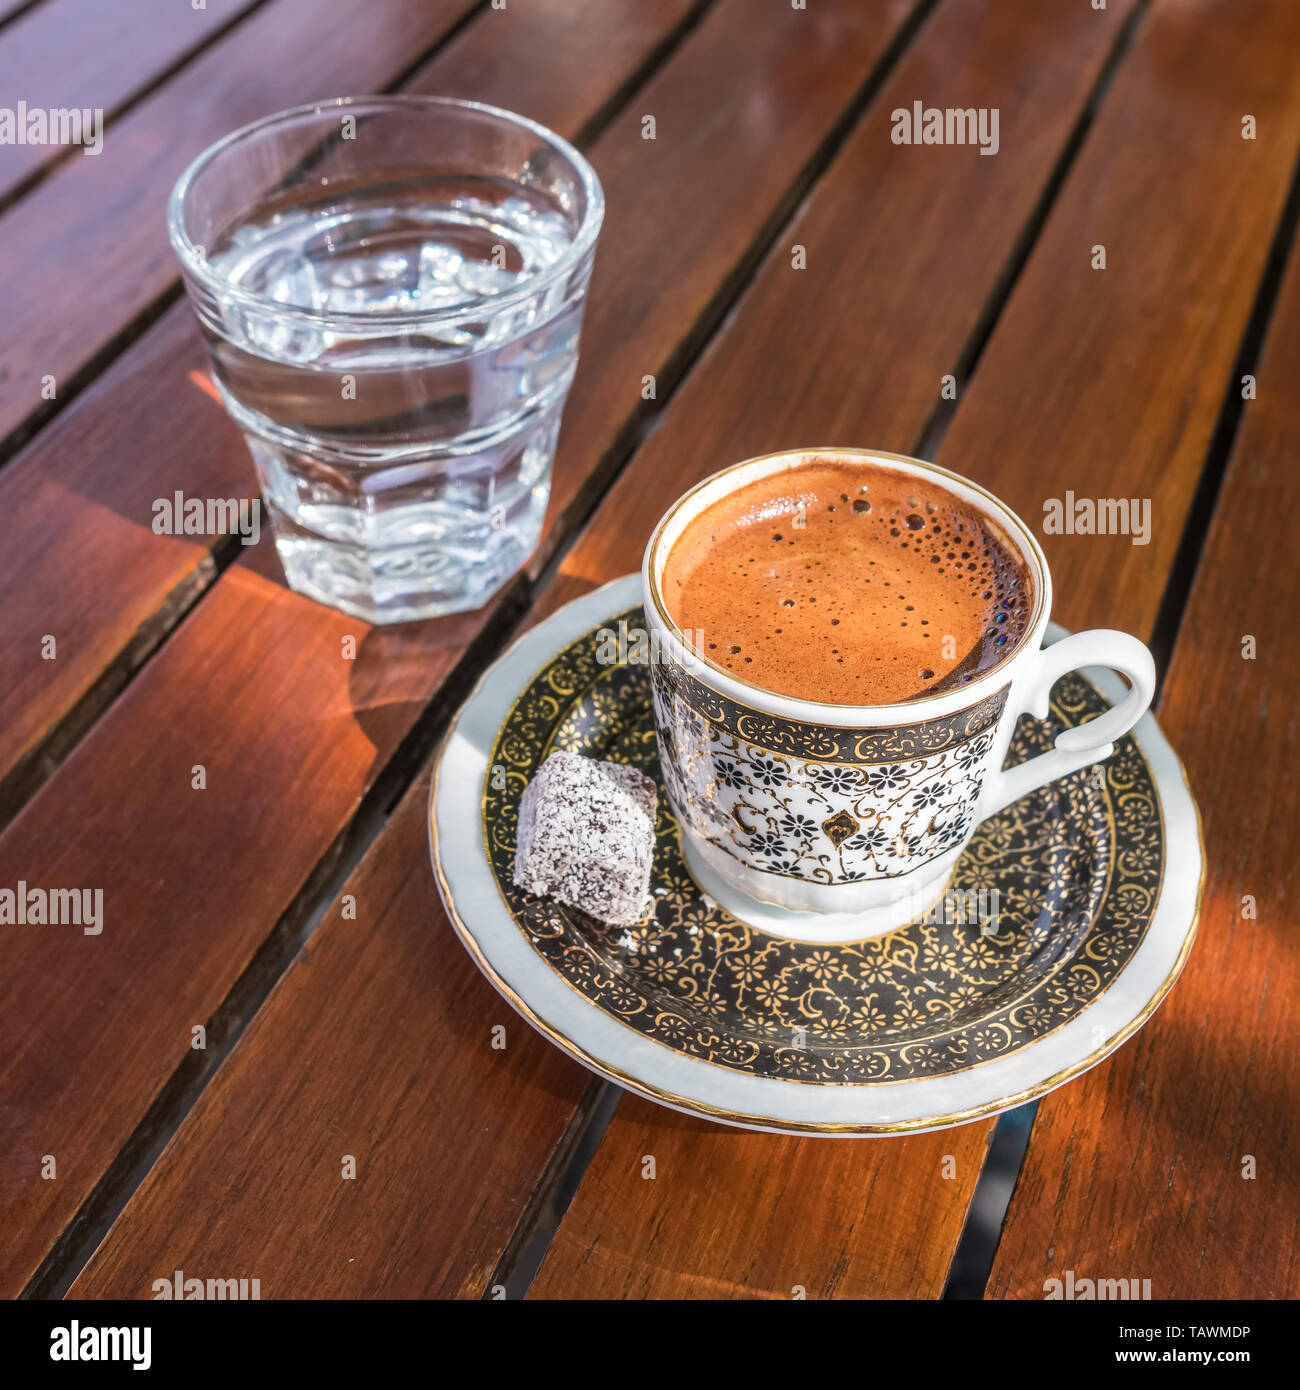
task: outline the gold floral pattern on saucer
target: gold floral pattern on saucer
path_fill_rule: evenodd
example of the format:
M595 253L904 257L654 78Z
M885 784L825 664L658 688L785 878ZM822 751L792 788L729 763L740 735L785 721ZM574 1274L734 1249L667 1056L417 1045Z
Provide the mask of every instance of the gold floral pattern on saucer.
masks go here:
M490 866L510 914L533 949L574 989L608 1015L675 1052L752 1075L815 1084L886 1083L947 1075L1010 1055L1062 1027L1100 997L1138 949L1155 913L1167 853L1153 772L1132 736L1122 740L1110 760L1043 788L983 823L960 859L940 909L878 940L824 946L778 939L743 924L704 897L684 866L677 827L661 794L650 902L640 923L619 929L513 887L512 869L518 802L533 772L554 747L636 765L662 784L652 718L650 670L645 664L602 664L597 628L566 646L526 685L499 731L488 760L482 820ZM1048 748L1058 732L1100 714L1109 704L1086 679L1074 674L1058 682L1049 721L1021 720L1007 761L1018 762ZM620 617L635 627L643 616L633 609Z

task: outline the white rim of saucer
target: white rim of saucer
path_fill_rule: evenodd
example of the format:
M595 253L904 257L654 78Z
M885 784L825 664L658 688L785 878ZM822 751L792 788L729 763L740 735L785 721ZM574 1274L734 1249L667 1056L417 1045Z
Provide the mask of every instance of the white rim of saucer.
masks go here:
M780 1078L754 1076L675 1052L607 1014L565 981L529 943L505 904L486 854L480 811L488 759L502 725L522 690L548 661L583 634L642 602L640 575L628 575L574 601L523 636L486 672L452 724L438 756L429 806L433 868L453 927L492 984L520 1014L576 1060L609 1080L677 1110L748 1129L864 1137L944 1128L1000 1113L1047 1093L1102 1061L1145 1023L1176 981L1194 940L1199 915L1204 861L1199 815L1179 760L1149 711L1133 730L1156 784L1165 838L1165 866L1154 916L1137 951L1100 997L1060 1028L1011 1054L950 1075L887 1083L804 1084ZM1125 683L1111 670L1088 669L1082 673L1110 700L1123 698ZM1059 641L1066 631L1052 623L1046 641Z

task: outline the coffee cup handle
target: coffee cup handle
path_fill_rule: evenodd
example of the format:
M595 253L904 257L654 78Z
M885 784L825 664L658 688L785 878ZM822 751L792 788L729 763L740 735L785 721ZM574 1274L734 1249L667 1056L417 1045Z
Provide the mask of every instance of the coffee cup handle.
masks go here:
M1147 646L1131 635L1116 630L1096 629L1072 635L1035 653L1036 667L1029 673L1017 715L1027 712L1042 720L1048 717L1050 692L1057 679L1072 670L1092 666L1110 667L1126 676L1132 686L1125 697L1111 709L1084 724L1064 730L1056 737L1054 748L989 778L978 814L981 821L1043 785L1111 755L1116 741L1131 730L1148 708L1155 693L1155 666Z

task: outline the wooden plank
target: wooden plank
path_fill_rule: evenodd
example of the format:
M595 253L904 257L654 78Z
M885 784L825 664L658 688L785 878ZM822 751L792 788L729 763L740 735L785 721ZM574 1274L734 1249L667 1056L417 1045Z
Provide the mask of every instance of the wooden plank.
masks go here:
M583 140L590 126L609 114L607 107L646 74L643 69L656 64L684 21L690 21L714 0L639 0L635 6L613 6L582 0L517 0L502 9L491 9L404 85L406 92L481 100L526 115L576 140ZM597 84L604 85L604 100L598 103L592 99Z
M1210 864L1197 943L1179 984L1137 1041L1079 1082L1042 1102L1003 1232L988 1292L994 1297L1041 1298L1048 1278L1150 1278L1152 1298L1292 1299L1300 1295L1300 1112L1300 950L1293 911L1300 883L1295 857L1294 773L1300 758L1294 696L1300 672L1293 618L1300 596L1290 519L1300 507L1300 397L1300 251L1294 249L1258 370L1258 399L1248 404L1174 653L1160 710L1161 723L1183 759L1202 813Z
M21 804L215 572L211 552L219 537L160 537L152 532L153 502L179 489L188 497L240 498L256 494L256 483L243 441L215 399L192 310L181 301L0 473L0 498L11 541L0 549L0 589L7 597L5 619L7 679L0 691L0 811ZM500 11L487 10L413 77L406 91L465 96L510 107L576 136L690 13L689 0L656 0L638 6L634 16L581 0L536 0ZM49 636L56 640L56 660L46 658Z
M211 142L241 124L295 103L388 85L473 5L474 0L434 0L413 7L404 0L374 0L362 7L343 0L271 0L114 124L100 156L68 160L0 219L0 240L7 252L0 270L0 301L5 307L5 336L0 342L0 444L34 414L45 412L41 379L52 375L56 391L65 397L129 323L159 301L178 278L168 242L163 209L173 184L186 165Z
M90 1190L188 1048L191 1026L209 1017L353 817L361 800L447 672L486 622L485 615L376 632L285 590L266 547L233 566L0 841L0 854L30 882L102 884L117 946L112 953L81 947L75 960L47 933L20 938L4 984L10 1046L3 1080L4 1150L15 1150L9 1230L0 1287L20 1285ZM673 271L685 243L721 282L783 197L887 42L906 5L863 8L840 0L805 25L801 12L773 6L764 25L743 0L725 0L643 90L666 128L690 132L670 168L649 150L640 165L622 152L644 147L636 112L614 122L595 150L611 205L602 260L613 287L629 275L652 275L676 314L655 317L656 332L685 331L710 293L699 270L677 282ZM614 363L627 325L599 293L588 316L584 353ZM713 207L705 194L738 164L748 170L744 205ZM41 1182L32 1154L69 1153L67 1182ZM688 237L676 237L671 192L695 209ZM644 330L645 360L664 361L677 344ZM90 1019L61 1005L81 988L102 1003ZM209 794L191 792L191 768L203 763ZM462 1092L445 1103L478 1106L475 1096ZM609 76L591 73L603 103ZM357 642L356 662L345 659L344 637ZM754 92L763 92L762 120L755 120ZM63 808L65 796L77 804L73 823ZM496 1190L484 1202L512 1200Z
M146 1223L110 1234L99 1258L76 1282L70 1296L149 1298L153 1280L178 1268L242 1271L261 1280L262 1297L480 1297L537 1179L587 1088L589 1075L534 1033L487 984L439 911L432 874L421 871L396 877L373 855L346 885L357 906L355 920L341 920L335 907L221 1072L222 1085L193 1117L186 1144L167 1151L168 1184L148 1183L138 1202ZM392 848L423 871L427 855L427 780L422 780L390 827ZM246 1136L252 1144L214 1170L202 1170L219 1136ZM262 1162L255 1151L290 1114L297 1117L277 1136L275 1158ZM177 1185L204 1193L182 1216L172 1204ZM316 1085L325 1076L351 1083L324 1096ZM355 1180L342 1177L347 1155L355 1159ZM504 1027L504 1047L493 1047L492 1029ZM348 1026L351 1017L368 1020L364 1034ZM396 1055L416 1069L392 1067Z
M941 462L985 482L1035 527L1056 580L1054 615L1072 629L1105 625L1145 633L1153 623L1300 148L1300 85L1292 79L1300 33L1300 9L1288 0L1155 2L1107 98L1053 217L1017 286L942 447ZM1133 545L1131 537L1045 534L1045 504L1071 490L1077 497L1150 499L1150 543ZM1241 139L1243 113L1255 114L1264 136L1252 142ZM1090 268L1095 245L1107 247L1107 269Z
M29 111L74 108L101 112L105 122L129 100L207 42L218 31L255 6L261 0L209 0L201 10L170 0L134 0L130 7L106 7L101 0L51 0L13 22L0 36L0 92L10 110L25 101ZM16 186L67 152L67 146L25 143L0 145L0 203L11 195Z
M1057 612L1070 624L1106 623L1149 634L1287 185L1300 126L1296 88L1287 81L1294 13L1282 3L1253 5L1245 40L1206 44L1207 6L1167 6L1147 19L1000 321L942 447L941 461L987 485L1037 522L1046 492L1072 486L1082 495L1155 497L1158 534L1135 562L1129 537L1044 537L1057 586ZM944 1136L890 1140L849 1185L827 1190L828 1212L810 1199L790 1221L765 1217L753 1198L773 1157L771 1141L733 1139L708 1151L707 1216L684 1196L682 1181L643 1181L639 1156L653 1152L660 1172L682 1173L705 1148L708 1126L621 1105L533 1286L536 1296L680 1296L700 1287L785 1298L796 1281L823 1295L935 1296L942 1284L989 1127L973 1124ZM872 400L906 390L919 373L898 368L876 387L858 343L867 330L834 313L831 283L818 305L811 270L850 254L895 264L869 241L855 253L813 225L790 233L808 248L809 269L797 290L785 268L748 296L725 341L686 384L665 428L640 452L563 566L566 598L629 564L665 504L718 463L768 449L829 438L905 451L912 441ZM894 291L915 313L914 285L955 270L918 245L913 222L904 216L899 244L924 260ZM943 1238L924 1247L929 1263L912 1263L895 1243L898 1226L910 1227L916 1202ZM794 372L765 355L764 325L776 322L811 346ZM1265 111L1275 143L1241 156L1239 116L1242 110ZM1088 247L1108 237L1118 284L1090 279ZM1193 143L1168 117L1184 90L1199 90ZM1218 212L1225 181L1250 205L1247 231ZM957 1157L958 1181L942 1182L937 1159L946 1152ZM808 1223L839 1235L812 1249L803 1234ZM1005 103L1002 159L1017 144ZM1195 170L1170 153L1171 149L1196 148ZM829 365L844 361L858 369L838 379ZM918 376L933 391L937 368ZM981 104L971 97L929 104ZM1118 591L1105 576L1125 575Z
M602 511L577 552L582 558L570 573L591 584L627 570L661 505L679 490L681 474L714 466L708 449L694 446L711 398L738 429L745 427L716 390L731 379L728 363L752 361L745 344L764 338L761 324L781 323L786 331L769 351L787 370L787 389L751 391L746 405L776 431L799 402L801 351L821 330L822 400L829 409L848 384L896 372L898 381L923 380L931 391L872 394L861 424L886 441L906 446L924 424L940 374L957 358L1041 185L1124 17L1121 9L1094 20L1046 13L1030 0L1019 0L986 19L979 3L951 4L924 30L864 127L843 149L795 227L782 232L770 260L701 372L703 388L690 376L649 447L636 457L621 513ZM147 1272L186 1249L201 1248L236 1268L255 1237L248 1222L233 1222L219 1238L203 1212L203 1184L247 1182L252 1152L261 1153L248 1210L285 1210L332 1200L311 1178L304 1187L292 1158L277 1159L285 1136L313 1130L338 1108L350 1110L375 1078L354 1068L327 1069L284 1046L267 1044L258 1069L219 1074L73 1290L121 1295L138 1289ZM927 1192L935 1236L918 1271L903 1268L914 1254L881 1260L880 1285L855 1261L842 1286L859 1291L888 1284L936 1290L984 1152L985 1129L895 1145L798 1148L800 1166L831 1165L840 1179L887 1163L878 1208L865 1201L866 1179L844 1188L845 1208L867 1206L877 1220L901 1152L923 1166L905 1188L910 1199ZM1016 136L995 161L970 151L939 151L940 167L926 169L888 140L888 111L925 77L935 98L974 100L976 92L1015 90L1016 102L1004 109L1003 130ZM272 1039L294 1035L298 1010L326 1019L346 1037L381 1025L321 975L318 989L276 997L258 1021ZM423 866L406 849L406 819L424 814L424 788L418 787L372 852L374 880L423 878ZM746 1151L754 1163L784 1141L698 1128L701 1148L717 1160L722 1188L739 1173L722 1159ZM771 1269L774 1291L802 1281L817 1292L839 1279L810 1248ZM247 1085L255 1070L262 1105L256 1125L236 1130L218 1124L224 1088ZM812 263L828 268L823 287L773 302L788 280L790 238L806 242ZM422 1083L420 1053L393 1049L386 1055L384 1087L401 1092ZM837 312L847 282L875 306L871 325ZM420 1136L409 1162L439 1170L446 1139ZM864 228L860 214L865 186L897 215ZM646 1120L688 1136L692 1122L654 1110ZM961 215L973 205L1002 210L973 230ZM955 1155L957 1179L943 1180L936 1155ZM329 921L314 940L313 955L324 949L322 933L345 935L344 924ZM862 1220L857 1229L875 1257L881 1238ZM943 309L918 313L917 300L933 292ZM368 928L381 935L403 928L384 916ZM821 1236L839 1219L826 1214L809 1227ZM917 252L914 217L928 228L925 248ZM316 1280L291 1289L299 1295L323 1291ZM395 1208L394 1232L413 1219ZM721 1276L711 1272L696 1288L713 1288ZM932 286L928 273L954 259ZM483 1026L499 1018L497 1006L483 1014ZM622 1276L613 1275L607 1291L620 1292ZM735 1209L751 1211L750 1194Z
M583 1180L576 1217L571 1209L529 1298L718 1299L937 1298L992 1127L984 1125L884 1142L825 1140L743 1133L671 1113L639 1097L627 1096L621 1104ZM655 1159L653 1179L646 1179L645 1158Z
M125 681L129 672L216 571L209 550L215 538L153 536L149 524L153 500L181 490L189 497L242 497L255 486L240 435L210 391L205 356L188 304L181 303L0 473L7 543L0 547L0 590L6 598L3 621L9 676L0 689L0 811L7 815L28 796L72 739ZM42 657L53 638L54 659Z

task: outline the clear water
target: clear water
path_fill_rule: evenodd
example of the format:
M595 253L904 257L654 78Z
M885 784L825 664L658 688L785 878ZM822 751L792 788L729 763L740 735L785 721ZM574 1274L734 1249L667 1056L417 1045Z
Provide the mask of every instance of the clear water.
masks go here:
M546 507L560 414L574 372L589 259L558 280L501 306L493 301L535 279L565 253L572 241L573 225L559 210L512 182L418 179L283 204L247 219L209 253L209 263L228 281L287 305L350 318L324 329L263 308L246 309L228 295L201 315L224 402L249 439L288 578L296 588L376 623L445 614L479 605L515 573L537 544ZM405 316L428 310L452 311L452 320L433 331L413 325Z

